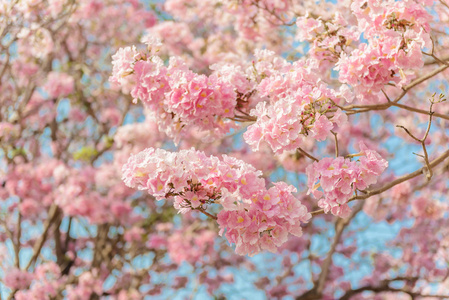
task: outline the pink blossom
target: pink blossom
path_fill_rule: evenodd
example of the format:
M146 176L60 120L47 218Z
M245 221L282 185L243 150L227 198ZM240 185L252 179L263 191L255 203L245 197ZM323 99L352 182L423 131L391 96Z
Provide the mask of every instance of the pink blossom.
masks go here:
M332 214L342 217L349 217L350 210L347 204L354 192L356 188L362 190L377 182L377 178L381 175L388 166L388 162L380 157L376 151L367 149L363 142L360 142L361 156L359 162L352 161L346 158L338 157L334 159L330 158L325 158L307 167L306 171L308 178L308 193L312 193L315 197L319 199L318 206L322 207L327 214L330 210ZM321 187L322 191L317 188Z
M325 140L327 136L333 128L334 126L331 121L324 116L317 113L316 117L316 121L313 124L313 126L311 130L312 134L312 135L315 139L320 141Z
M34 278L33 274L14 268L15 269L8 270L3 280L6 286L7 286L12 289L18 289L16 290L26 289L30 286L31 282Z
M231 157L223 156L222 161L212 156L208 157L201 152L193 150L182 150L177 153L171 153L161 149L154 150L150 148L130 158L123 168L123 179L128 186L148 191L158 199L167 198L173 198L175 207L179 212L184 213L200 208L204 204L218 203L222 205L223 209L218 216L218 221L221 235L226 228L226 237L230 243L236 243L236 254L254 254L264 249L273 250L272 244L278 247L286 241L287 232L298 236L302 234L300 224L308 221L311 217L304 205L291 194L297 190L283 183L279 183L266 191L263 180L258 176L262 175L251 166ZM268 235L264 240L264 244L258 244L258 236L264 233Z
M415 198L412 202L412 215L419 218L426 218L436 220L442 218L446 210L447 212L448 205L441 202L435 199L432 199L428 196L422 196Z
M221 228L220 235L226 230L225 236L229 242L236 245L236 253L242 255L254 255L263 250L267 250L272 252L276 252L278 247L286 242L289 233L296 236L301 236L302 232L300 224L308 222L311 216L307 211L307 208L295 197L291 193L296 191L293 187L289 186L284 183L278 183L273 187L266 191L262 191L253 196L253 204L249 207L249 211L236 210L228 211L224 210L219 213L217 221Z
M51 98L65 97L72 93L74 89L74 78L69 75L65 73L54 72L50 72L47 78L47 82L44 87L44 90L48 93Z
M142 236L145 232L143 228L137 227L133 227L125 233L124 238L127 242L138 242L142 240Z
M108 81L122 84L125 83L125 78L132 73L133 69L133 64L139 59L141 55L137 50L135 46L131 47L120 48L112 57L113 61L112 60L113 67L112 74Z

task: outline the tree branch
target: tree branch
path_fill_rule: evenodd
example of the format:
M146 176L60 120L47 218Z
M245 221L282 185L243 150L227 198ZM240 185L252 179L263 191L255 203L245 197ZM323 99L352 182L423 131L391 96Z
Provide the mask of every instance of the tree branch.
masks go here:
M365 195L359 195L351 197L348 202L356 200L364 200L370 197L381 193L401 183L416 177L425 173L428 167L433 168L445 160L449 157L449 150L447 150L437 158L424 167L421 168L409 174L402 176L391 182L377 189L370 191L371 190L365 191ZM320 209L318 210L310 212L312 216L318 215L324 213L324 209Z
M370 191L366 191L366 194L352 197L349 201L357 200L366 199L374 195L380 194L381 193L401 183L416 177L420 175L425 173L427 166L424 167L419 169L411 173L398 178L395 180L385 185L380 188ZM441 155L437 158L431 162L429 164L430 168L432 168L436 166L442 162L449 157L449 150L447 150Z
M332 244L330 249L327 254L321 268L321 272L318 279L315 283L314 287L302 295L296 298L296 300L303 300L322 299L322 295L329 272L329 269L332 263L333 256L340 241L342 234L344 230L349 224L352 219L360 212L363 207L364 203L360 202L347 219L338 218L335 224L335 236Z
M57 215L58 208L56 204L52 204L49 210L48 217L45 222L44 225L44 230L41 237L40 238L34 245L33 250L33 255L29 262L25 268L25 270L28 270L35 261L39 255L44 244L47 238L48 233L51 226Z

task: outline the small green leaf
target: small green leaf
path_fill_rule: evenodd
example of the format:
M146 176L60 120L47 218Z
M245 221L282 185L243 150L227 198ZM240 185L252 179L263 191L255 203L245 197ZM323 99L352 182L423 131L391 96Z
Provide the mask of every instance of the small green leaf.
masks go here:
M90 159L99 153L98 152L95 148L88 146L89 147L84 147L74 153L73 156L74 160L88 161L92 160Z

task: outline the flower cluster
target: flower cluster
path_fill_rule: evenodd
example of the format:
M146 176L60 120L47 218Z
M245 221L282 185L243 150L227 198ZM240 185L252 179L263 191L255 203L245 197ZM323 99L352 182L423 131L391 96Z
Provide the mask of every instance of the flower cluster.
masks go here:
M257 118L256 122L249 126L243 137L254 151L258 151L261 141L268 143L272 150L278 154L296 149L306 142L307 137L320 141L325 140L332 129L336 131L347 121L347 116L340 109L335 106L335 102L340 102L341 94L327 87L320 79L313 61L309 60L301 60L291 64L280 61L276 64L279 66L267 74L257 87L258 92L260 97L268 98L270 102L263 101L258 103L255 109L251 110L250 115ZM258 66L257 71L264 68Z
M301 146L305 138L310 137L319 141L325 140L330 131L344 124L347 120L347 116L339 109L334 106L335 92L327 88L323 84L310 82L310 78L305 79L309 72L298 71L294 70L283 77L273 76L261 82L260 87L262 96L268 96L275 102L270 105L266 102L261 102L251 111L251 115L257 117L257 121L247 129L244 135L245 140L254 150L258 150L262 141L268 142L273 151L279 154L285 151L293 150Z
M65 284L67 279L66 276L61 276L61 270L59 266L54 262L48 262L38 265L31 276L28 280L33 279L30 286L28 282L28 289L23 289L17 292L15 296L16 300L37 299L50 299L56 297L58 293L59 288ZM26 272L21 271L23 275Z
M252 202L247 209L234 211L226 210L221 211L218 215L218 223L221 229L219 234L222 235L226 229L225 235L228 241L236 245L236 253L242 255L248 254L251 256L265 250L275 253L279 247L287 241L289 233L298 237L302 235L301 223L306 223L311 217L306 208L292 193L296 192L295 188L283 182L279 182L269 189L263 189L252 195ZM223 197L234 199L239 195L229 194Z
M301 236L301 222L307 222L311 217L306 208L292 193L297 191L292 187L284 183L278 183L270 189L266 189L264 180L260 177L262 172L255 170L252 166L234 158L224 155L222 160L212 156L208 157L202 152L193 149L180 151L176 153L168 152L162 149L149 148L131 157L123 168L123 180L130 187L145 190L159 200L166 198L174 200L174 206L183 214L193 209L204 211L208 205L215 203L221 205L223 210L218 214L218 223L221 229L220 235L226 230L226 237L230 243L236 243L236 253L241 255L248 254L253 255L263 250L274 251L287 240L288 233Z
M359 145L361 152L351 157L360 156L359 161L351 161L350 159L342 157L332 158L325 158L307 167L306 171L308 178L308 193L312 193L315 198L319 199L318 204L326 213L330 211L333 214L344 218L349 216L350 210L347 204L356 189L363 190L372 184L376 183L378 178L388 166L388 162L381 157L376 151L368 149L361 141ZM317 190L320 186L323 190Z
M215 239L216 235L215 232L205 229L189 234L182 230L177 231L168 238L167 249L171 258L175 263L180 264L183 262L187 262L193 265L199 262L204 262L205 260L209 260L217 259L217 253L213 249Z
M251 111L252 116L257 116L257 122L250 126L244 135L245 140L255 151L259 150L259 146L262 141L268 143L273 151L280 154L286 151L294 150L302 145L307 137L311 137L316 140L321 141L325 140L332 129L339 127L347 121L347 116L339 109L335 109L331 103L322 98L318 92L317 99L311 99L306 95L302 98L293 98L289 97L277 102L273 105L268 105L264 102L259 103L255 109Z
M368 43L363 43L348 55L343 52L337 64L337 70L339 70L339 81L353 86L359 100L370 103L379 102L379 93L386 84L391 83L400 86L408 83L411 77L410 69L423 67L421 48L430 48L431 44L429 32L429 21L433 18L422 5L410 0L404 1L365 1L360 0L353 2L351 7L358 20L360 30L364 31L364 37Z
M284 0L275 1L267 0L257 1L257 2L249 0L243 0L237 5L232 1L228 2L228 8L229 12L236 16L236 28L247 40L255 40L272 31L276 28L276 24L280 24L287 22L288 18L283 19L291 7L290 1ZM281 17L276 17L274 16L283 16Z
M4 278L4 281L5 285L12 289L27 289L30 285L34 277L33 274L21 270L16 268L9 270Z
M146 190L158 200L169 198L174 199L176 207L183 213L193 209L200 209L209 204L218 202L227 207L239 207L245 204L251 203L250 196L264 187L264 180L258 176L263 174L244 162L225 155L222 160L212 156L206 156L203 152L192 149L175 152L170 152L160 149L149 148L131 157L123 167L123 180L127 186L141 190ZM235 200L227 202L221 199L221 194L224 189L231 193L237 191L244 197L242 203L233 204Z
M113 64L112 74L109 79L110 82L119 84L124 85L128 82L128 77L133 71L133 66L136 61L141 58L141 54L137 50L135 46L131 47L121 48L112 56L112 66Z
M426 195L424 196L420 196L413 200L411 212L413 216L423 219L430 219L437 220L443 217L445 212L447 211L448 205L445 203L441 202L436 199L432 199L431 195Z
M320 69L324 71L333 65L333 63L337 62L341 54L347 51L352 42L359 40L360 33L358 28L354 26L348 26L348 22L342 14L338 12L336 12L331 21L312 18L308 13L304 16L297 18L296 23L298 29L297 34L297 38L301 41L307 41L310 45L309 55L316 60L320 65Z
M65 73L54 72L50 72L48 75L47 82L43 88L48 93L51 98L55 98L68 96L69 94L73 92L74 88L74 78L69 75Z
M140 99L151 112L153 117L159 125L159 129L175 140L179 140L179 134L193 127L209 132L213 135L220 135L228 132L233 125L232 121L224 118L234 117L234 110L237 103L237 96L234 85L226 78L214 72L209 76L192 72L179 57L170 57L169 66L165 66L163 61L160 57L150 54L139 53L135 47L127 47L118 51L113 57L114 68L110 81L124 85L127 89L131 89L131 95L136 99ZM159 42L149 38L148 47L152 53L159 46Z

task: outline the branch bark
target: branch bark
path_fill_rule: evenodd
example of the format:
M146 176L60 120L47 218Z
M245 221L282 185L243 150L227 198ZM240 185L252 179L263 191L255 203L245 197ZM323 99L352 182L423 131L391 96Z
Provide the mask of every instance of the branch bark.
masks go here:
M56 218L58 210L58 208L56 204L52 204L50 208L48 213L48 217L45 222L44 225L44 230L39 240L34 244L33 251L33 255L26 267L25 270L28 270L31 266L36 260L39 255L44 244L47 238L49 230Z
M360 212L363 207L364 203L360 202L357 206L352 212L350 216L346 219L338 218L335 224L335 236L330 249L327 254L321 268L321 272L318 279L315 283L313 288L297 298L295 300L315 300L322 299L322 295L329 272L329 269L332 263L333 256L339 243L344 230L349 224L352 219Z

